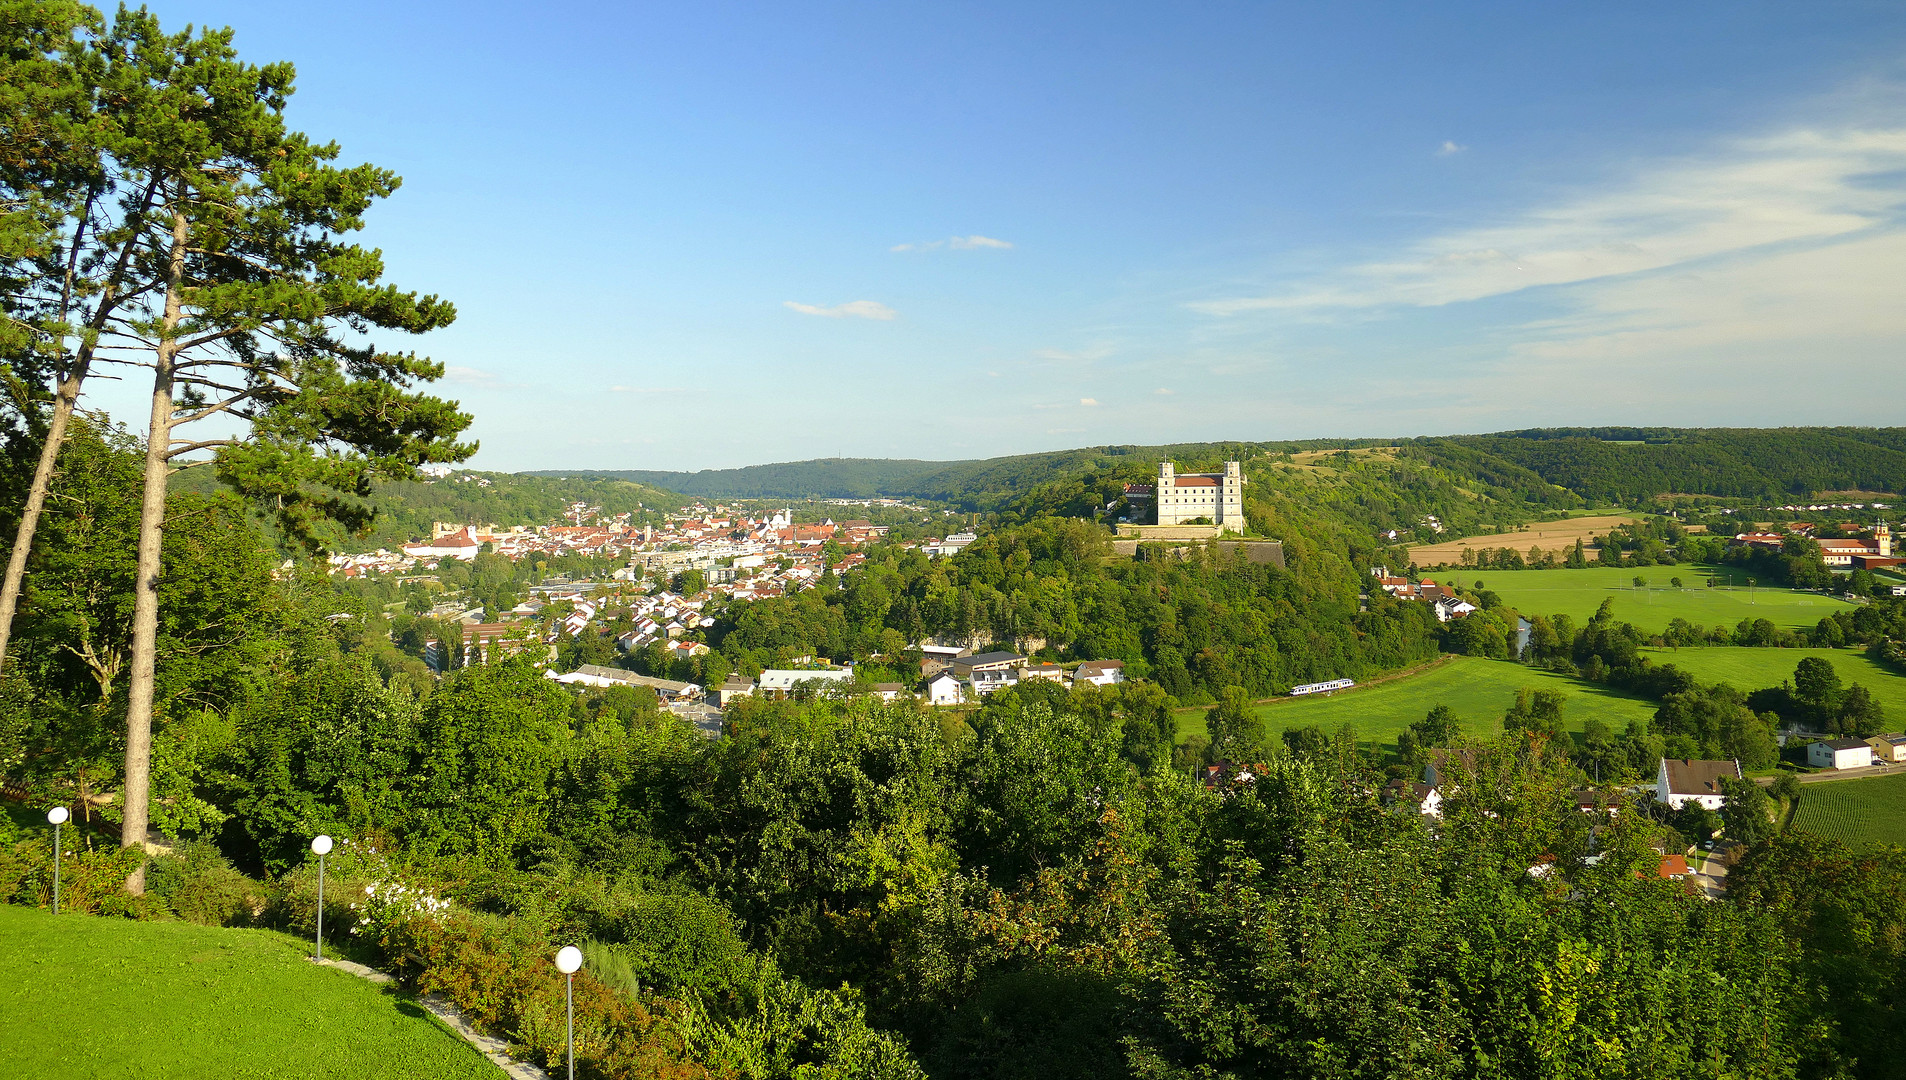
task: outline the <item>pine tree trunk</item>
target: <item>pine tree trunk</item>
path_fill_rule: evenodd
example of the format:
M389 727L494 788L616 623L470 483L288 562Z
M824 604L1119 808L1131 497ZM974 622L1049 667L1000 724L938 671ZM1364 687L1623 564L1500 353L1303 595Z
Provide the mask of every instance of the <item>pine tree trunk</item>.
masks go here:
M177 344L173 336L181 317L185 252L188 236L187 223L182 211L175 206L162 329L155 351L154 378L146 453L136 573L123 792L122 847L145 843L149 821L151 736L156 670L156 645L163 532L174 403L174 384ZM126 881L126 890L135 895L144 893L144 863Z
M27 560L44 506L59 452L85 376L85 362L83 358L69 376L60 383L50 423L17 529L0 591L0 673L4 672L10 640L10 629L17 610Z

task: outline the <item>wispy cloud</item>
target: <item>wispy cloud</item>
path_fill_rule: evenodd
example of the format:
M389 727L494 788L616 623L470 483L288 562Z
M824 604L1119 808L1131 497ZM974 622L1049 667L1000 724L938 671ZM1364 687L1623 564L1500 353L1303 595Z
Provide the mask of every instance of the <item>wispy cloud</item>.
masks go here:
M495 385L498 377L493 373L465 366L453 365L445 365L445 378L450 382L476 386Z
M793 301L785 301L783 306L800 313L829 318L856 318L880 321L891 321L897 317L897 312L886 305L875 301L860 300L840 304L830 307L805 304Z
M1152 393L1159 396L1170 396L1175 394L1175 391L1169 388L1165 388L1161 387L1154 390Z
M975 234L968 236L954 236L944 240L903 243L892 246L889 251L896 252L928 251L941 249L956 250L1009 249L1015 247L1011 242Z
M1442 157L1452 156L1463 152L1469 148L1450 140L1444 140L1435 152L1435 156Z
M704 392L698 388L676 387L639 387L619 385L609 387L610 392L619 393L646 394L697 393Z
M1080 406L1085 407L1095 407L1100 404L1096 399L1089 397L1082 397L1079 402Z
M1395 306L1438 306L1506 294L1536 286L1568 285L1676 267L1788 245L1830 243L1887 223L1906 197L1906 128L1845 128L1836 130L1804 129L1722 145L1705 155L1636 169L1628 180L1606 191L1582 193L1519 213L1504 222L1431 236L1386 258L1344 268L1259 296L1197 302L1190 307L1210 315L1231 316L1257 311L1308 311Z
M1039 359L1061 363L1087 363L1105 359L1116 353L1116 348L1108 343L1099 343L1084 348L1069 350L1046 348L1035 350L1033 356Z

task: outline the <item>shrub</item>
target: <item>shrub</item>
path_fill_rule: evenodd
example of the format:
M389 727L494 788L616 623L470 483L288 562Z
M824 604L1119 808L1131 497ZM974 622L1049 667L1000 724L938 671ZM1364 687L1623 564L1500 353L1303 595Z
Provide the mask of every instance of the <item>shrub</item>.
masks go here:
M241 874L209 843L186 843L171 853L155 857L148 865L147 890L165 903L178 918L204 925L241 926L255 924L265 913L272 896L270 888Z
M147 858L142 849L111 847L89 850L71 830L62 835L61 886L61 910L133 917L147 917L164 913L163 902L155 897L132 897L123 891L124 881ZM0 850L0 892L9 902L34 906L51 907L53 886L53 860L49 836L26 840Z

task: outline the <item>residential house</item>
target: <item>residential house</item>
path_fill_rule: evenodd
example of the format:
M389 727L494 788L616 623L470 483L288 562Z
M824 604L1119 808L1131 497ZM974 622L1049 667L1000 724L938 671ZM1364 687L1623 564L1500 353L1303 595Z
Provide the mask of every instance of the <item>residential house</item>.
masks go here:
M1906 734L1893 733L1876 736L1867 741L1873 752L1873 757L1876 762L1906 762Z
M927 703L934 706L959 704L963 699L964 684L948 670L942 670L932 675L926 682L926 695Z
M1422 816L1441 819L1442 793L1432 784L1398 778L1390 782L1387 787L1392 805L1412 805Z
M893 702L902 694L906 692L906 687L899 683L875 683L872 691L884 702Z
M1472 749L1451 749L1437 748L1428 750L1423 779L1430 786L1442 789L1450 788L1453 772L1473 772L1476 765L1476 751Z
M644 676L624 669L585 664L568 673L546 672L546 677L567 685L645 687L654 690L663 702L688 701L700 697L702 688L698 684Z
M1083 663L1075 669L1072 676L1074 686L1083 683L1099 686L1113 685L1125 681L1123 660L1102 660Z
M756 688L752 680L731 676L722 684L713 690L716 707L725 709L733 701L742 697L752 696Z
M1725 778L1739 779L1742 775L1737 760L1663 759L1658 770L1655 798L1673 809L1679 809L1691 801L1711 810L1719 810L1725 801L1720 782Z
M1064 684L1064 670L1059 664L1032 664L1023 669L1022 678L1027 680L1041 679L1055 683Z
M1014 668L989 668L974 671L968 681L975 693L982 696L1003 689L1016 686L1021 679L1022 669Z
M1873 749L1864 739L1849 737L1832 740L1823 740L1812 743L1808 748L1808 762L1812 767L1838 770L1870 766L1873 760Z

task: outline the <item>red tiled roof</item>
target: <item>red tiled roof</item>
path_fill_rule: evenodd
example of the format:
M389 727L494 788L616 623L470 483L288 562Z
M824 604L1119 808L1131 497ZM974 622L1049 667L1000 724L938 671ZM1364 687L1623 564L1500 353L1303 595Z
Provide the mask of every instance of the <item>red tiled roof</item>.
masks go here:
M1219 485L1214 478L1200 476L1178 477L1174 483L1178 488L1197 487L1214 487Z

